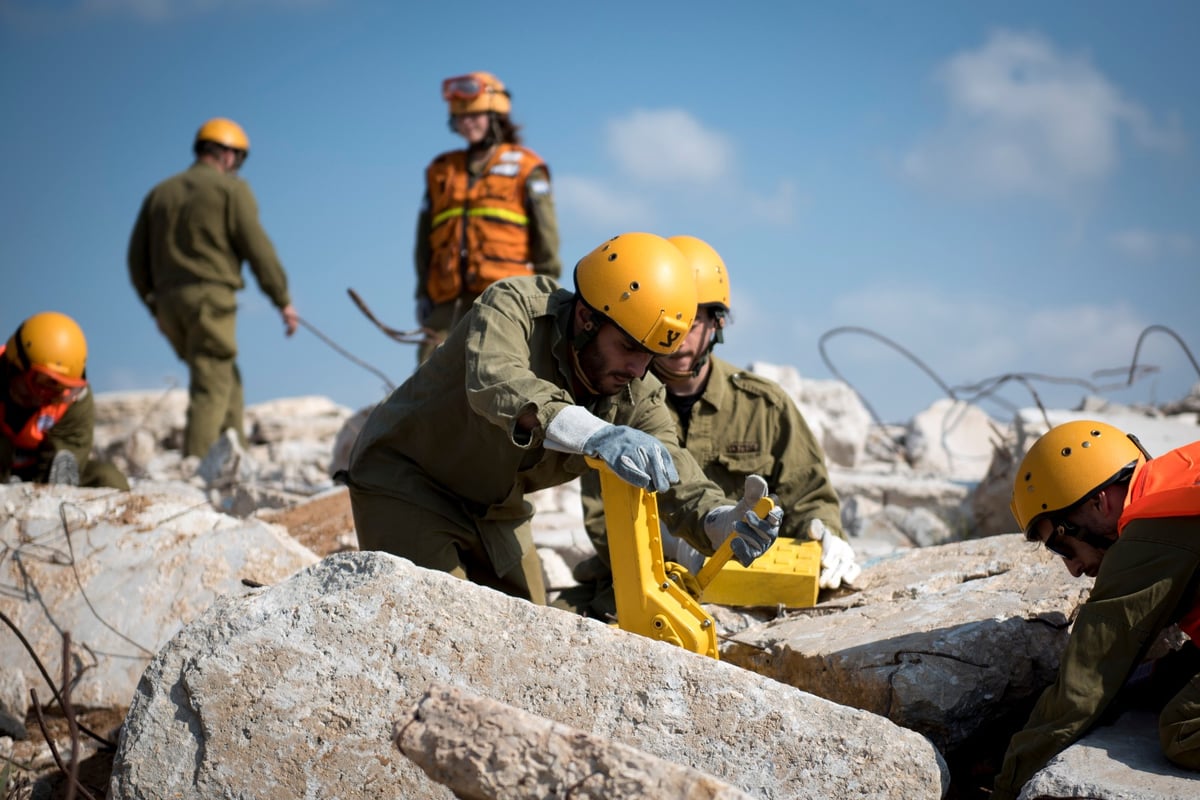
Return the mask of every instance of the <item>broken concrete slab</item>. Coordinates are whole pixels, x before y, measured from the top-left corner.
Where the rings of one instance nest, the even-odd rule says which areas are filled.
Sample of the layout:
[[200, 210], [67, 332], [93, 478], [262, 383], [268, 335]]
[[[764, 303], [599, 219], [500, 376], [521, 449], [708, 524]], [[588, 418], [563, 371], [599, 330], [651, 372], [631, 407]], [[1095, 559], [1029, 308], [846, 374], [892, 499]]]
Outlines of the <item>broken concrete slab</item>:
[[433, 683], [410, 714], [396, 722], [394, 741], [399, 749], [423, 769], [430, 778], [452, 789], [461, 800], [518, 800], [569, 796], [573, 800], [658, 800], [665, 797], [693, 800], [754, 800], [751, 796], [700, 771], [669, 762], [637, 749], [563, 725], [457, 687]]
[[[318, 560], [282, 529], [257, 520], [238, 520], [213, 511], [202, 491], [184, 485], [140, 487], [131, 492], [26, 484], [0, 486], [0, 609], [21, 630], [54, 680], [61, 675], [62, 633], [70, 632], [80, 678], [71, 695], [79, 707], [126, 707], [144, 668], [156, 651], [187, 622], [197, 617], [221, 594], [244, 592], [241, 579], [275, 582]], [[0, 637], [0, 663], [20, 668], [28, 681], [39, 675], [35, 662], [15, 636]], [[39, 696], [51, 697], [38, 676]]]
[[966, 741], [1004, 711], [1010, 703], [1033, 697], [1054, 679], [1075, 610], [1087, 597], [1092, 581], [1068, 579], [1059, 560], [1015, 534], [901, 552], [863, 571], [858, 582], [863, 591], [788, 617], [745, 629], [721, 651], [729, 661], [839, 703], [874, 712], [926, 735], [946, 753]]
[[1157, 736], [1157, 715], [1149, 712], [1126, 712], [1110, 726], [1098, 727], [1053, 759], [1022, 788], [1018, 800], [1074, 800], [1081, 797], [1096, 800], [1194, 800], [1200, 796], [1200, 772], [1185, 770], [1170, 763], [1162, 753]]
[[268, 784], [280, 797], [449, 797], [390, 743], [396, 709], [410, 707], [434, 681], [456, 685], [547, 718], [707, 772], [761, 798], [942, 797], [949, 777], [942, 758], [926, 738], [876, 715], [838, 705], [735, 667], [561, 611], [530, 604], [380, 552], [336, 553], [282, 583], [245, 596], [223, 598], [161, 650], [145, 672], [128, 715], [113, 767], [112, 800], [167, 795], [178, 798], [236, 797]]

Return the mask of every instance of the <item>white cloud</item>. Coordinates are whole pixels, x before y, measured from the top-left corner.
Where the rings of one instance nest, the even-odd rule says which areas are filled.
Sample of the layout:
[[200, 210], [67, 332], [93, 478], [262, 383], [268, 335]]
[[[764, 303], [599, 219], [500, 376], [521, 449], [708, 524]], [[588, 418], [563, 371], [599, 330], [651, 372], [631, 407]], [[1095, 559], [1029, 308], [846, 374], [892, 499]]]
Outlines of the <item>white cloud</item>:
[[580, 176], [565, 175], [554, 178], [554, 189], [557, 206], [568, 208], [592, 225], [606, 229], [639, 229], [654, 227], [654, 216], [652, 208], [641, 197], [629, 192], [615, 190], [603, 182]]
[[1158, 233], [1142, 229], [1133, 228], [1116, 232], [1110, 236], [1109, 241], [1114, 248], [1129, 258], [1142, 261], [1148, 261], [1163, 257], [1186, 257], [1196, 251], [1195, 241], [1188, 234], [1168, 233]]
[[801, 200], [794, 182], [784, 178], [766, 195], [744, 187], [737, 165], [736, 148], [725, 134], [707, 128], [688, 112], [678, 109], [640, 110], [608, 122], [605, 149], [615, 167], [602, 179], [556, 173], [555, 184], [560, 214], [579, 217], [587, 226], [651, 229], [661, 223], [670, 226], [677, 220], [718, 219], [731, 225], [752, 224], [787, 225], [795, 218]]
[[1086, 57], [1063, 54], [1040, 35], [995, 32], [981, 48], [952, 56], [937, 72], [946, 93], [949, 115], [943, 126], [914, 148], [902, 159], [903, 170], [916, 180], [960, 191], [1062, 195], [1094, 184], [1111, 174], [1120, 159], [1119, 134], [1127, 129], [1144, 148], [1172, 150], [1180, 146], [1183, 137], [1175, 120], [1159, 126], [1143, 108], [1123, 95]]
[[727, 178], [732, 171], [733, 147], [724, 135], [707, 129], [688, 112], [678, 109], [636, 110], [626, 117], [608, 122], [607, 151], [623, 173], [644, 182], [708, 184]]

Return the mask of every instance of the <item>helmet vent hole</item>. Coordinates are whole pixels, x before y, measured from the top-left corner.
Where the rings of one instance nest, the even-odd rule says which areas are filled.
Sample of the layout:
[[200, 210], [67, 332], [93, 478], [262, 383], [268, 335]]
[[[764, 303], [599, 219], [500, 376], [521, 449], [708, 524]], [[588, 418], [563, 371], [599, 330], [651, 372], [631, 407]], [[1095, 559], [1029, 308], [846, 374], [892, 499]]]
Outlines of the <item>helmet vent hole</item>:
[[1048, 507], [1046, 503], [1043, 503], [1041, 506], [1042, 510], [1047, 510]]
[[615, 261], [617, 257], [617, 253], [613, 252], [615, 253], [610, 253], [607, 258], [608, 261]]
[[1071, 455], [1072, 451], [1070, 447], [1064, 447], [1061, 451], [1061, 455], [1065, 457], [1069, 457]]
[[1032, 473], [1031, 472], [1027, 472], [1024, 477], [1024, 482], [1028, 482], [1030, 481], [1032, 477]]
[[1097, 437], [1101, 436], [1101, 431], [1093, 429], [1090, 433], [1092, 437]]
[[629, 286], [630, 291], [637, 292], [640, 288], [640, 283], [637, 281], [632, 281]]
[[1090, 447], [1090, 443], [1089, 441], [1085, 441], [1081, 443], [1081, 447], [1084, 448], [1088, 448]]

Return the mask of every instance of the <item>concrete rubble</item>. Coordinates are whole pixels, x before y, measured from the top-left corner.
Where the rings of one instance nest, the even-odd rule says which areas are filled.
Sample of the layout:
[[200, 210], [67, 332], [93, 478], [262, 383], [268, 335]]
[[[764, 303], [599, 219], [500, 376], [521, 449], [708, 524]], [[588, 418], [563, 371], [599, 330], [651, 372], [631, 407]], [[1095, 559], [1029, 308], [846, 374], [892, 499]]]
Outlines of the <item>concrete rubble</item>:
[[465, 800], [518, 800], [531, 797], [570, 797], [574, 800], [656, 800], [667, 797], [695, 800], [752, 800], [752, 796], [699, 771], [677, 765], [636, 749], [563, 725], [456, 687], [433, 683], [410, 714], [396, 722], [395, 745], [432, 778]]
[[[1196, 439], [1200, 394], [1157, 409], [1129, 409], [1089, 399], [1083, 412], [1026, 410], [1000, 421], [962, 403], [939, 401], [904, 425], [876, 426], [853, 390], [837, 381], [805, 381], [792, 368], [754, 364], [787, 389], [824, 445], [852, 544], [865, 568], [855, 592], [840, 592], [809, 611], [709, 608], [725, 636], [720, 664], [552, 610], [535, 608], [383, 556], [355, 555], [346, 490], [333, 482], [369, 409], [350, 410], [319, 397], [285, 399], [247, 408], [247, 442], [229, 435], [204, 459], [179, 457], [186, 393], [178, 389], [98, 395], [97, 450], [131, 475], [131, 493], [22, 485], [0, 486], [0, 608], [30, 639], [52, 675], [58, 675], [62, 631], [71, 631], [80, 679], [71, 696], [77, 705], [122, 708], [132, 702], [113, 780], [113, 797], [238, 795], [262, 784], [256, 766], [298, 797], [452, 796], [390, 743], [391, 728], [434, 686], [475, 694], [490, 708], [511, 707], [533, 725], [568, 726], [605, 753], [634, 748], [673, 771], [753, 796], [934, 796], [968, 773], [961, 759], [1001, 748], [1042, 688], [1053, 678], [1074, 610], [1086, 597], [1090, 581], [1069, 579], [1059, 563], [1015, 535], [1007, 498], [1016, 461], [1046, 426], [1087, 415], [1137, 433], [1153, 454]], [[1026, 788], [1027, 797], [1153, 800], [1200, 795], [1200, 776], [1163, 769], [1152, 725], [1129, 714], [1064, 752]], [[572, 566], [593, 551], [582, 526], [576, 482], [533, 495], [535, 536], [550, 588], [570, 586]], [[29, 757], [19, 741], [30, 686], [50, 695], [29, 654], [9, 636], [0, 645], [0, 753], [54, 768], [45, 748]], [[737, 733], [776, 759], [758, 764]], [[531, 766], [525, 779], [551, 779]], [[927, 788], [908, 788], [917, 773]]]
[[536, 606], [381, 553], [338, 553], [270, 588], [222, 598], [160, 651], [143, 676], [122, 733], [112, 778], [112, 799], [170, 796], [183, 799], [239, 796], [245, 787], [271, 785], [280, 797], [443, 797], [421, 769], [395, 752], [389, 737], [393, 726], [435, 681], [460, 686], [535, 714], [699, 770], [762, 798], [941, 797], [949, 782], [941, 757], [926, 738], [873, 714], [838, 705], [727, 664], [551, 608]]

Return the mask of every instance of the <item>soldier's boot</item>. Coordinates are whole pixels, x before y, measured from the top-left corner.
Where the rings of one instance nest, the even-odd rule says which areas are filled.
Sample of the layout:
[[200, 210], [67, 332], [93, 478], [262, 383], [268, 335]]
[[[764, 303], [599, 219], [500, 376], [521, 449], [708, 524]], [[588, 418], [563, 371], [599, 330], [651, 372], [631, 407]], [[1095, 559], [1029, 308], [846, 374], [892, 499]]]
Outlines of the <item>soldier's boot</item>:
[[73, 453], [66, 450], [58, 450], [52, 461], [48, 478], [48, 484], [79, 486], [79, 465]]

